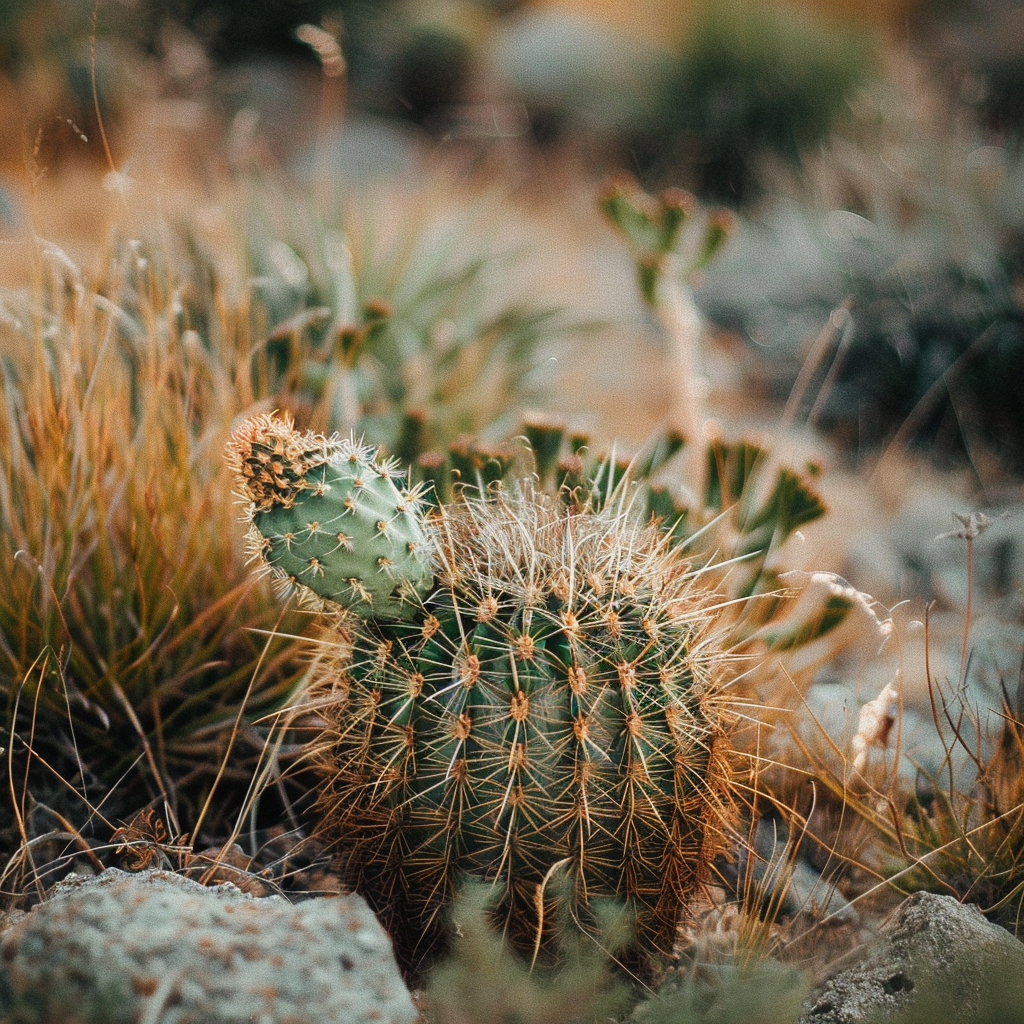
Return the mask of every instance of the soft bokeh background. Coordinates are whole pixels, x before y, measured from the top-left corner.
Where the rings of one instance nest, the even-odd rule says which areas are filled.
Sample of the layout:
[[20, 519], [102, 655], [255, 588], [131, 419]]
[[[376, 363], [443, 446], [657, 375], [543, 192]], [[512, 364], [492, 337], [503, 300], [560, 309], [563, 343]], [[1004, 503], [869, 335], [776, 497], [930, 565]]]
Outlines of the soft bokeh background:
[[[925, 636], [932, 677], [967, 695], [971, 714], [1024, 703], [1020, 677], [1024, 574], [1024, 102], [1024, 7], [1012, 0], [751, 0], [519, 1], [508, 0], [0, 0], [0, 353], [10, 358], [25, 323], [16, 295], [48, 296], [72, 337], [71, 295], [119, 296], [126, 280], [139, 337], [188, 339], [188, 360], [208, 349], [277, 345], [288, 388], [322, 398], [338, 368], [325, 328], [358, 311], [360, 341], [373, 325], [357, 301], [388, 295], [400, 357], [359, 368], [401, 414], [426, 402], [438, 439], [467, 429], [497, 438], [530, 406], [630, 449], [678, 415], [682, 396], [703, 395], [709, 434], [766, 436], [780, 460], [823, 467], [818, 482], [832, 512], [789, 544], [787, 565], [842, 574], [897, 624], [880, 659], [877, 634], [865, 631], [858, 666], [827, 658], [809, 705], [834, 738], [856, 731], [858, 707], [900, 672], [908, 735], [930, 721]], [[694, 193], [698, 211], [730, 210], [731, 238], [715, 261], [688, 281], [698, 381], [681, 380], [663, 327], [639, 298], [631, 258], [596, 208], [605, 175], [626, 170], [650, 193], [676, 186]], [[167, 444], [210, 502], [218, 497], [216, 471], [195, 471], [242, 400], [226, 386], [208, 435]], [[359, 421], [374, 442], [400, 443], [387, 407]], [[973, 539], [971, 576], [957, 514], [983, 510], [989, 524]], [[232, 562], [231, 511], [223, 501], [219, 552]], [[182, 290], [169, 297], [146, 283], [154, 265]], [[148, 481], [138, 481], [138, 509], [153, 501]], [[134, 559], [134, 522], [123, 529]], [[165, 512], [180, 527], [180, 506]]]

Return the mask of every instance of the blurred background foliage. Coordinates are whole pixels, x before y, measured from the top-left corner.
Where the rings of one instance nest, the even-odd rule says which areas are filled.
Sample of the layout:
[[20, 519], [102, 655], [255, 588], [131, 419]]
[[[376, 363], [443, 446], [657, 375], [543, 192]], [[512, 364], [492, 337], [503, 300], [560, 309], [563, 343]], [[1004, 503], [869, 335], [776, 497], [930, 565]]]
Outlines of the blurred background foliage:
[[[244, 5], [218, 0], [12, 0], [0, 9], [0, 66], [7, 111], [24, 129], [4, 142], [6, 160], [19, 159], [36, 133], [70, 142], [97, 133], [96, 107], [116, 140], [118, 118], [128, 118], [156, 70], [163, 94], [206, 96], [225, 123], [242, 109], [255, 107], [267, 122], [302, 122], [319, 102], [321, 116], [354, 119], [368, 115], [425, 132], [429, 144], [472, 143], [478, 150], [515, 141], [520, 150], [582, 153], [599, 172], [622, 165], [653, 187], [671, 183], [733, 206], [750, 208], [778, 183], [772, 167], [798, 169], [837, 133], [859, 122], [860, 95], [885, 74], [884, 60], [899, 48], [933, 68], [936, 87], [977, 115], [980, 128], [1000, 144], [1020, 147], [1024, 17], [1013, 0], [889, 0], [885, 3], [727, 0], [653, 0], [627, 5], [604, 0], [376, 0], [262, 0]], [[299, 27], [312, 26], [340, 48], [343, 63], [326, 70], [323, 46]], [[319, 71], [343, 69], [344, 87], [316, 98]]]
[[733, 203], [749, 202], [763, 192], [766, 157], [794, 165], [825, 141], [837, 124], [849, 119], [856, 92], [878, 72], [879, 51], [902, 38], [941, 67], [944, 85], [977, 108], [989, 129], [1019, 139], [1022, 51], [1019, 9], [1009, 0], [892, 0], [881, 4], [847, 3], [656, 0], [627, 5], [598, 0], [567, 2], [508, 0], [260, 0], [243, 6], [221, 0], [9, 0], [0, 11], [0, 70], [10, 83], [31, 80], [30, 96], [57, 116], [92, 121], [91, 48], [101, 104], [131, 103], [133, 82], [111, 53], [117, 47], [159, 62], [175, 87], [237, 82], [239, 69], [270, 64], [299, 76], [318, 70], [315, 48], [295, 34], [301, 25], [315, 25], [334, 37], [344, 53], [347, 109], [414, 123], [438, 138], [515, 135], [544, 148], [570, 140], [600, 161], [625, 164], [655, 184], [666, 180]]
[[[394, 172], [415, 183], [436, 158], [497, 177], [540, 206], [553, 195], [568, 208], [609, 169], [626, 168], [652, 193], [669, 184], [735, 211], [735, 226], [719, 260], [688, 282], [712, 339], [708, 361], [742, 389], [747, 420], [786, 401], [788, 421], [826, 432], [853, 466], [873, 463], [887, 449], [911, 446], [944, 469], [966, 467], [989, 496], [1024, 469], [1024, 406], [1017, 383], [1024, 368], [1024, 6], [1014, 0], [777, 0], [770, 4], [692, 0], [259, 0], [243, 7], [224, 0], [7, 0], [0, 9], [0, 229], [35, 227], [31, 181], [84, 164], [131, 174], [138, 161], [139, 122], [167, 181], [183, 169], [197, 181], [290, 179], [301, 198], [339, 182], [354, 193]], [[369, 341], [347, 379], [375, 436], [396, 447], [403, 429], [426, 411], [429, 442], [488, 426], [486, 379], [524, 406], [534, 397], [540, 344], [568, 324], [546, 299], [518, 308], [500, 299], [504, 268], [470, 253], [449, 264], [459, 224], [424, 235], [423, 246], [384, 257], [347, 292], [331, 268], [330, 202], [305, 218], [276, 195], [254, 216], [245, 262], [269, 332], [284, 361], [296, 336], [312, 342], [306, 357], [288, 368], [300, 393], [319, 402], [344, 343]], [[622, 301], [637, 336], [657, 337], [656, 324]], [[401, 276], [407, 290], [391, 310], [374, 304]], [[396, 353], [414, 351], [426, 371], [396, 372]], [[468, 352], [475, 359], [472, 387], [458, 389]], [[588, 335], [577, 331], [570, 344], [586, 360]], [[512, 375], [502, 382], [490, 369], [495, 353]], [[163, 137], [187, 140], [165, 161]], [[429, 310], [409, 270], [432, 292]], [[535, 244], [534, 224], [513, 241]]]

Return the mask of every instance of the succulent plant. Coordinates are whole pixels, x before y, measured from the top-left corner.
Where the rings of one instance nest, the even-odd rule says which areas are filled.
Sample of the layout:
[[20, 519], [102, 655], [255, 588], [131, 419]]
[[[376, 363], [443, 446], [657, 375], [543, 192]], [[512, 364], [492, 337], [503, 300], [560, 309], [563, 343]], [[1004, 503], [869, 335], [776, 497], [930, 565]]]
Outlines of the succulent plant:
[[[393, 467], [373, 463], [359, 445], [293, 430], [289, 423], [261, 416], [237, 429], [228, 452], [247, 506], [255, 552], [277, 574], [334, 608], [304, 702], [323, 723], [310, 754], [321, 775], [318, 803], [324, 837], [342, 843], [343, 878], [367, 897], [391, 933], [405, 970], [414, 978], [445, 948], [447, 911], [463, 879], [483, 877], [498, 893], [491, 915], [515, 949], [533, 960], [552, 957], [559, 904], [586, 930], [597, 931], [594, 907], [605, 897], [623, 902], [634, 919], [635, 941], [622, 962], [641, 978], [655, 974], [726, 835], [731, 812], [729, 650], [716, 623], [717, 596], [664, 533], [632, 509], [625, 486], [602, 505], [568, 503], [524, 483], [482, 491], [466, 486], [453, 502], [418, 511], [417, 492], [389, 492], [398, 551], [395, 558], [373, 547], [359, 571], [346, 545], [328, 541], [307, 556], [305, 545], [341, 523], [354, 548], [381, 542], [375, 515], [357, 521], [349, 466], [393, 478]], [[282, 524], [294, 536], [290, 544], [280, 542]]]
[[246, 494], [253, 502], [251, 539], [256, 553], [280, 579], [294, 580], [317, 595], [360, 614], [386, 618], [404, 617], [412, 601], [421, 596], [429, 577], [427, 538], [415, 513], [420, 501], [415, 491], [400, 491], [395, 482], [396, 464], [374, 460], [375, 450], [349, 441], [298, 434], [287, 419], [260, 416], [250, 420], [234, 435], [231, 451]]
[[644, 192], [631, 176], [621, 173], [607, 179], [600, 203], [601, 210], [627, 243], [637, 263], [641, 295], [650, 307], [656, 309], [660, 301], [658, 282], [666, 274], [667, 264], [674, 259], [688, 279], [704, 270], [714, 260], [731, 230], [733, 218], [727, 211], [717, 210], [708, 214], [698, 229], [699, 239], [693, 231], [687, 252], [673, 257], [693, 219], [696, 201], [688, 192], [673, 188], [664, 189], [656, 197]]
[[[558, 306], [537, 303], [516, 281], [518, 261], [513, 252], [483, 234], [484, 212], [497, 216], [496, 192], [468, 208], [450, 204], [451, 185], [440, 178], [418, 187], [416, 197], [361, 198], [358, 210], [341, 196], [326, 208], [293, 198], [286, 189], [254, 193], [249, 211], [238, 211], [244, 264], [238, 267], [255, 336], [265, 338], [266, 367], [254, 361], [253, 392], [274, 395], [301, 418], [329, 431], [367, 435], [396, 455], [403, 444], [408, 461], [420, 454], [401, 433], [409, 416], [419, 419], [419, 437], [424, 445], [446, 444], [462, 432], [492, 430], [508, 416], [514, 424], [523, 405], [543, 402], [552, 382], [550, 373], [539, 372], [543, 355], [556, 339], [582, 331]], [[207, 241], [197, 240], [192, 281], [225, 277], [223, 254]]]

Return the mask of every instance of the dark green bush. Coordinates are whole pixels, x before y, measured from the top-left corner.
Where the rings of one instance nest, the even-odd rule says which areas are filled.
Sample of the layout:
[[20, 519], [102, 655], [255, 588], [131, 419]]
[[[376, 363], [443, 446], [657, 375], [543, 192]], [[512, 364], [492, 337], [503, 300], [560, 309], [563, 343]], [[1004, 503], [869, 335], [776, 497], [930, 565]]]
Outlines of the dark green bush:
[[661, 107], [661, 155], [654, 157], [657, 164], [684, 164], [694, 176], [694, 186], [704, 197], [741, 202], [757, 193], [759, 164], [769, 157], [797, 163], [805, 150], [823, 141], [844, 111], [853, 92], [869, 76], [873, 51], [867, 36], [807, 19], [773, 5], [759, 5], [743, 0], [700, 5], [686, 46], [664, 88]]

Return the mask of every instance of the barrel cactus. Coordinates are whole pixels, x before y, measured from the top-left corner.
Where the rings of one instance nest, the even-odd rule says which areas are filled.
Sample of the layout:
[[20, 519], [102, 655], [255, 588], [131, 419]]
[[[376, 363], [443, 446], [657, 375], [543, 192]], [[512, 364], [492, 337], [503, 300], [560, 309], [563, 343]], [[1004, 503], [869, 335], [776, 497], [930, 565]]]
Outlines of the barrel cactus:
[[[718, 598], [665, 535], [631, 511], [625, 488], [617, 502], [572, 504], [524, 483], [481, 493], [467, 488], [452, 502], [432, 506], [396, 484], [397, 474], [350, 441], [294, 431], [289, 422], [261, 417], [240, 426], [229, 447], [258, 560], [326, 608], [323, 644], [302, 703], [320, 723], [309, 753], [321, 777], [317, 803], [322, 836], [338, 845], [342, 876], [369, 900], [391, 934], [407, 974], [415, 979], [446, 946], [447, 912], [463, 879], [482, 878], [494, 887], [493, 919], [513, 947], [532, 960], [556, 955], [556, 919], [596, 931], [603, 901], [625, 904], [633, 920], [634, 941], [623, 962], [639, 977], [651, 978], [674, 946], [678, 927], [695, 900], [729, 828], [733, 782], [728, 742], [730, 655], [716, 622]], [[360, 518], [358, 505], [373, 486], [374, 514]], [[381, 534], [393, 539], [394, 551], [382, 555]], [[353, 465], [366, 486], [354, 495]], [[376, 473], [390, 486], [366, 483]]]

